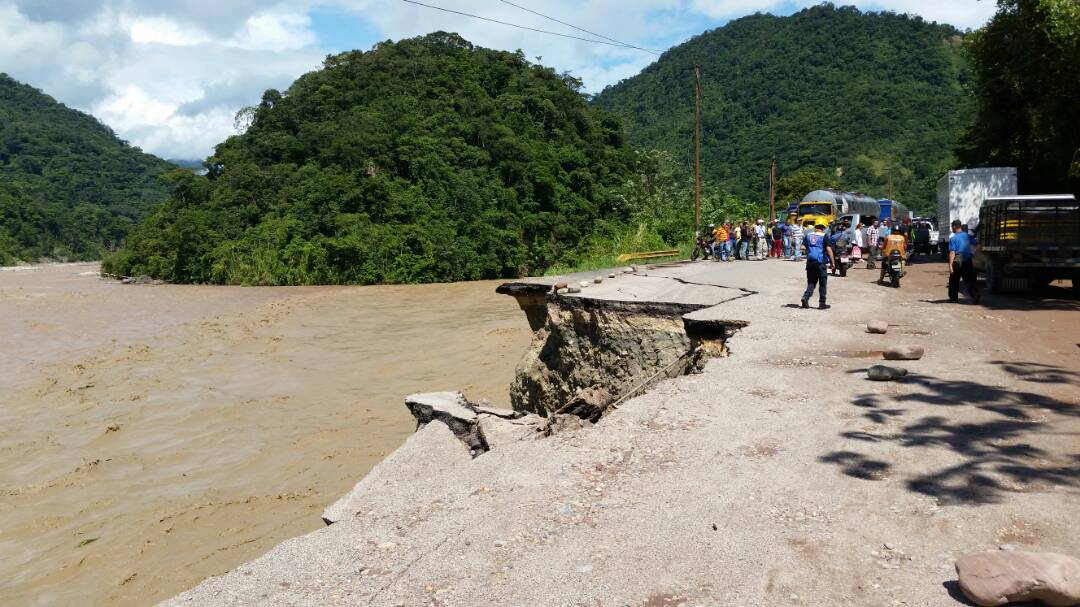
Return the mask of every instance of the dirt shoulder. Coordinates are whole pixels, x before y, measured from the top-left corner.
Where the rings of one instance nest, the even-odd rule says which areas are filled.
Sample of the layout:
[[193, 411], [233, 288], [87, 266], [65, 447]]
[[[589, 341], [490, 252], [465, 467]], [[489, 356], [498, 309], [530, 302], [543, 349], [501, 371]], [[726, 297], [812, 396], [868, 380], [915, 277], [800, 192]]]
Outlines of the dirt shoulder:
[[[262, 557], [167, 602], [171, 605], [253, 604], [290, 605], [959, 605], [953, 560], [964, 553], [1008, 545], [1080, 555], [1075, 521], [1080, 519], [1080, 325], [1074, 303], [1064, 299], [1042, 311], [991, 298], [987, 307], [945, 303], [939, 264], [915, 264], [900, 291], [873, 285], [877, 273], [860, 269], [830, 282], [831, 311], [797, 309], [804, 281], [801, 265], [770, 260], [726, 265], [703, 262], [679, 270], [686, 281], [723, 278], [724, 285], [752, 289], [755, 295], [728, 302], [730, 316], [751, 322], [728, 342], [732, 356], [709, 361], [703, 373], [664, 382], [645, 395], [628, 401], [594, 427], [562, 432], [547, 439], [511, 442], [471, 460], [449, 452], [434, 422], [376, 469], [385, 482], [356, 496], [354, 517], [278, 546]], [[924, 345], [926, 357], [904, 365], [912, 374], [903, 382], [877, 383], [864, 379], [875, 351], [894, 343]], [[888, 335], [867, 335], [862, 323], [880, 317], [894, 325]]]

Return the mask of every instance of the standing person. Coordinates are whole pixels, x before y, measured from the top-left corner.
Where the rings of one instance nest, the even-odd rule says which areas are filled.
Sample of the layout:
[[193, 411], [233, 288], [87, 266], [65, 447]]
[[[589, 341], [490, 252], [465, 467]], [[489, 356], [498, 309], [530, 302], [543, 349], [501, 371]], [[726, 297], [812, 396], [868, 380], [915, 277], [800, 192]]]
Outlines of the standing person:
[[717, 260], [722, 261], [727, 261], [727, 250], [728, 233], [725, 224], [722, 223], [713, 230], [713, 240], [714, 254]]
[[803, 230], [797, 221], [792, 224], [792, 261], [798, 262], [801, 258], [801, 249], [804, 236]]
[[728, 232], [729, 236], [728, 245], [728, 261], [733, 261], [737, 252], [736, 244], [738, 239], [737, 240], [738, 223], [728, 222]]
[[783, 236], [784, 240], [783, 245], [784, 249], [783, 251], [785, 259], [786, 258], [792, 257], [793, 222], [790, 218], [783, 226]]
[[878, 254], [879, 230], [879, 221], [875, 219], [870, 226], [867, 227], [866, 232], [866, 239], [867, 247], [869, 248], [867, 258], [867, 269], [872, 269], [874, 261]]
[[755, 252], [758, 260], [764, 260], [766, 256], [767, 252], [766, 244], [767, 234], [763, 219], [758, 219], [755, 228]]
[[804, 237], [804, 243], [807, 249], [806, 273], [807, 279], [807, 287], [801, 299], [801, 308], [809, 308], [808, 302], [816, 287], [820, 285], [819, 294], [819, 309], [825, 310], [831, 307], [826, 302], [827, 292], [828, 267], [835, 266], [834, 254], [825, 234], [825, 225], [820, 223], [815, 226], [814, 232]]
[[851, 235], [851, 241], [853, 246], [852, 253], [852, 258], [861, 257], [863, 251], [866, 247], [866, 236], [861, 220], [853, 227]]
[[745, 260], [749, 260], [749, 244], [752, 237], [750, 228], [747, 221], [743, 221], [740, 228], [740, 238], [739, 243], [740, 259]]
[[979, 304], [981, 297], [981, 293], [978, 288], [976, 281], [977, 275], [973, 265], [973, 250], [970, 235], [964, 230], [960, 220], [954, 220], [951, 225], [953, 233], [949, 240], [949, 270], [948, 295], [950, 302], [958, 303], [960, 282], [962, 278], [974, 304]]
[[771, 230], [772, 242], [770, 252], [771, 256], [775, 258], [780, 258], [784, 253], [784, 231], [777, 220], [773, 225]]

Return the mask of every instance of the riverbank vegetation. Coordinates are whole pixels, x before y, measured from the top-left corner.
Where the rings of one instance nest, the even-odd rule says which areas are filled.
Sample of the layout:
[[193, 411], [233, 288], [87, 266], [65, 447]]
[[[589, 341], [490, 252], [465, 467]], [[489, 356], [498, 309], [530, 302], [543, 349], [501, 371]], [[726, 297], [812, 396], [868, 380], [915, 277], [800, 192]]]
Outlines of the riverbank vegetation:
[[368, 52], [351, 51], [327, 58], [322, 69], [302, 76], [286, 91], [267, 90], [260, 104], [241, 115], [251, 122], [245, 133], [226, 139], [206, 161], [208, 176], [172, 175], [173, 196], [131, 235], [125, 250], [105, 260], [108, 271], [120, 274], [146, 274], [172, 281], [253, 284], [428, 282], [508, 277], [541, 272], [557, 263], [576, 263], [583, 244], [604, 224], [628, 218], [612, 196], [631, 176], [634, 156], [617, 117], [588, 105], [575, 78], [527, 61], [522, 54], [478, 48], [456, 35], [439, 32], [415, 39], [380, 44]]
[[164, 161], [128, 145], [93, 117], [66, 107], [40, 91], [0, 73], [0, 265], [45, 258], [63, 260], [100, 259], [106, 252], [117, 249], [148, 207], [165, 199], [169, 189], [157, 178], [173, 167]]

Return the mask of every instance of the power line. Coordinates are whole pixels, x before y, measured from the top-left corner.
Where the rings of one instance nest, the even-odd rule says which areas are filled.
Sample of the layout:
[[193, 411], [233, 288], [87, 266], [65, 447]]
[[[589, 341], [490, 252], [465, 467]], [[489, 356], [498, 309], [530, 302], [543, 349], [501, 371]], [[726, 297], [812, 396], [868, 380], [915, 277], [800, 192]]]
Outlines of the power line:
[[521, 25], [481, 16], [434, 5], [428, 4], [414, 0], [401, 0], [404, 2], [428, 8], [494, 23], [530, 31], [568, 38], [591, 43], [602, 44], [622, 48], [630, 48], [647, 52], [652, 52], [647, 49], [643, 49], [629, 45], [587, 38], [536, 28]]
[[587, 34], [601, 38], [625, 47], [643, 51], [656, 55], [659, 55], [662, 51], [655, 49], [644, 48], [615, 39], [574, 25], [550, 16], [541, 13], [507, 0], [498, 0], [501, 2], [527, 12], [544, 18]]

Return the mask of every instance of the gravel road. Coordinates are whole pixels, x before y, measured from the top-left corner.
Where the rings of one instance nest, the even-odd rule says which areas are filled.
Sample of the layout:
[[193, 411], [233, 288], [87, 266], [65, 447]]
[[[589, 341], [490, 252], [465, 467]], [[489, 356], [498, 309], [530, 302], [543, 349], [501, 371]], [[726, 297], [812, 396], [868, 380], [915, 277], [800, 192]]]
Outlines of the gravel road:
[[[704, 373], [664, 382], [645, 395], [628, 401], [595, 426], [501, 446], [475, 459], [462, 458], [437, 422], [429, 425], [372, 472], [377, 485], [357, 499], [356, 517], [281, 544], [263, 557], [168, 601], [168, 605], [550, 605], [554, 606], [787, 605], [964, 605], [955, 585], [954, 560], [967, 552], [1012, 547], [1080, 554], [1080, 302], [1060, 297], [1040, 300], [988, 297], [982, 306], [946, 303], [942, 263], [914, 264], [902, 290], [875, 286], [877, 271], [857, 270], [830, 281], [832, 310], [797, 309], [804, 279], [800, 264], [766, 261], [729, 264], [701, 262], [675, 270], [687, 281], [710, 279], [757, 293], [725, 304], [729, 317], [751, 323], [729, 341], [731, 356], [709, 361]], [[864, 378], [882, 347], [914, 343], [927, 349], [923, 360], [902, 363], [911, 373], [901, 382], [877, 383]], [[891, 323], [888, 335], [868, 335], [862, 325], [873, 317]]]

